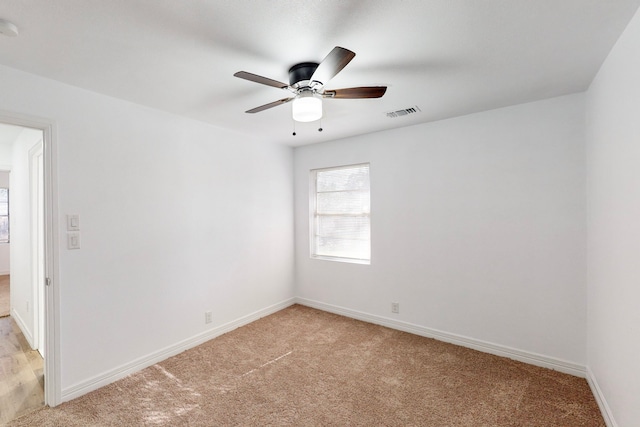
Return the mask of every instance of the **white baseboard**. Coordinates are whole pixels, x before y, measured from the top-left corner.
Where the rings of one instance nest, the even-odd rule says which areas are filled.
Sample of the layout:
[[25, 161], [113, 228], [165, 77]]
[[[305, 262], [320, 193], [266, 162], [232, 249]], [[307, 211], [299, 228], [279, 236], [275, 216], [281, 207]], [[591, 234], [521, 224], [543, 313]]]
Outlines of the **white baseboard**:
[[203, 343], [216, 337], [283, 309], [295, 303], [295, 299], [291, 298], [286, 300], [209, 330], [150, 354], [137, 359], [101, 374], [75, 384], [62, 390], [61, 402], [69, 401], [125, 377], [129, 375]]
[[28, 329], [25, 322], [16, 310], [12, 308], [11, 311], [11, 315], [16, 322], [23, 334], [28, 343], [32, 349], [36, 348], [31, 330]]
[[601, 412], [607, 427], [618, 427], [618, 424], [614, 421], [613, 415], [609, 406], [605, 398], [591, 369], [587, 365], [586, 374], [586, 378]]
[[0, 271], [0, 276], [9, 275], [10, 275], [10, 271], [8, 270], [4, 271]]
[[484, 341], [438, 330], [410, 323], [358, 311], [303, 298], [295, 297], [296, 303], [340, 315], [406, 332], [462, 346], [483, 352], [516, 360], [533, 365], [543, 367], [583, 378], [586, 378], [586, 370], [584, 366], [563, 360]]

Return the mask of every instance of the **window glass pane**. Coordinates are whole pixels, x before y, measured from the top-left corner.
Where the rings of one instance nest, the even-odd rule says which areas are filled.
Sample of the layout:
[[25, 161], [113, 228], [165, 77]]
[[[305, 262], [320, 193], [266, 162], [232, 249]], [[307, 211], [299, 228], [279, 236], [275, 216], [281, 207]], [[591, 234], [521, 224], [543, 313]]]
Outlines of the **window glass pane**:
[[312, 175], [315, 179], [315, 192], [312, 196], [315, 210], [312, 214], [311, 223], [313, 239], [312, 255], [366, 261], [370, 260], [370, 203], [369, 164], [319, 170]]
[[0, 242], [8, 242], [9, 240], [9, 220], [8, 216], [0, 216]]
[[317, 172], [317, 192], [348, 190], [369, 189], [369, 165], [360, 165], [358, 166], [353, 166], [337, 169], [326, 170]]
[[0, 242], [9, 242], [9, 209], [8, 196], [9, 190], [6, 188], [0, 188]]
[[369, 191], [347, 191], [345, 192], [340, 192], [318, 193], [317, 198], [317, 212], [323, 214], [360, 214], [369, 212], [370, 200]]
[[369, 240], [370, 236], [370, 221], [368, 217], [354, 217], [332, 216], [322, 216], [317, 218], [317, 224], [316, 235], [320, 237], [327, 237], [347, 239]]
[[321, 256], [342, 257], [356, 259], [370, 259], [370, 248], [369, 241], [357, 240], [349, 240], [324, 237], [318, 237], [316, 240], [317, 244], [316, 255]]

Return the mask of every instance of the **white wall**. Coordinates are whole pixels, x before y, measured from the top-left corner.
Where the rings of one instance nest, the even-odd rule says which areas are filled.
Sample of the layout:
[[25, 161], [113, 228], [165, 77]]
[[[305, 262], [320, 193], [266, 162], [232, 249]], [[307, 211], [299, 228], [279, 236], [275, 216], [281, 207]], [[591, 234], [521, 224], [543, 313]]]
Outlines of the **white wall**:
[[[10, 258], [10, 243], [0, 243], [0, 275], [5, 275], [10, 273], [10, 264], [9, 266]], [[10, 188], [10, 184], [9, 177], [10, 173], [7, 171], [0, 171], [0, 188]], [[7, 164], [2, 161], [3, 157], [2, 153], [0, 153], [0, 165]], [[0, 150], [5, 147], [1, 146]], [[10, 196], [11, 199], [11, 193]]]
[[[384, 317], [582, 365], [584, 370], [586, 337], [584, 127], [584, 95], [578, 94], [441, 121], [295, 149], [296, 257], [297, 295], [309, 300], [375, 316]], [[371, 266], [309, 259], [308, 186], [310, 169], [364, 162], [371, 163], [372, 255]], [[400, 302], [400, 315], [391, 315], [391, 301]]]
[[587, 133], [588, 246], [588, 363], [593, 381], [599, 390], [603, 405], [617, 425], [627, 427], [640, 425], [640, 274], [640, 77], [640, 11], [635, 16], [607, 58], [587, 93]]
[[[54, 121], [58, 151], [59, 257], [61, 389], [64, 399], [87, 390], [128, 364], [157, 354], [177, 344], [293, 297], [292, 149], [263, 143], [211, 126], [90, 92], [0, 66], [0, 110]], [[65, 214], [80, 214], [81, 250], [66, 250]], [[204, 324], [204, 311], [213, 311], [213, 324]]]
[[4, 143], [0, 143], [0, 170], [7, 171], [11, 170], [11, 165], [13, 153], [12, 152], [12, 147], [13, 141]]
[[10, 175], [9, 171], [0, 171], [0, 187], [7, 188], [9, 187], [9, 175]]

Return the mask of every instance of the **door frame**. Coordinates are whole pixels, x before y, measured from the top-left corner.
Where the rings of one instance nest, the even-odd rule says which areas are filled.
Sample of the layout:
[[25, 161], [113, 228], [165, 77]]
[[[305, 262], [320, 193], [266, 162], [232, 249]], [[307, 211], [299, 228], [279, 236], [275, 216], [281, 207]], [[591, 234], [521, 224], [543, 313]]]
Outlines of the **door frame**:
[[43, 134], [44, 202], [44, 261], [45, 275], [48, 283], [45, 287], [44, 304], [45, 330], [39, 332], [44, 334], [44, 392], [45, 404], [53, 407], [61, 403], [60, 358], [60, 292], [58, 279], [59, 275], [59, 249], [57, 180], [57, 158], [56, 125], [54, 121], [0, 110], [0, 122], [8, 124], [41, 130]]

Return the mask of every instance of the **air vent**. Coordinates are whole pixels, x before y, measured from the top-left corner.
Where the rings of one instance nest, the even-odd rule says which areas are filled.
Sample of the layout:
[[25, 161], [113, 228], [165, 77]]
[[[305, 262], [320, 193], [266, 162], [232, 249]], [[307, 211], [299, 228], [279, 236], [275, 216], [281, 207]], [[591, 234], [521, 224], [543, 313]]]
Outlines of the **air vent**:
[[414, 106], [408, 108], [390, 112], [386, 112], [386, 116], [390, 118], [394, 118], [416, 113], [421, 111], [419, 107], [418, 106]]

